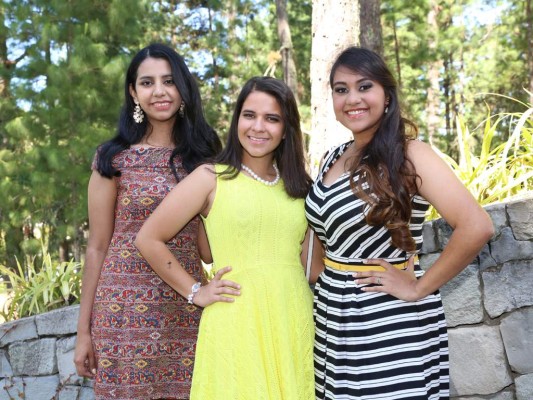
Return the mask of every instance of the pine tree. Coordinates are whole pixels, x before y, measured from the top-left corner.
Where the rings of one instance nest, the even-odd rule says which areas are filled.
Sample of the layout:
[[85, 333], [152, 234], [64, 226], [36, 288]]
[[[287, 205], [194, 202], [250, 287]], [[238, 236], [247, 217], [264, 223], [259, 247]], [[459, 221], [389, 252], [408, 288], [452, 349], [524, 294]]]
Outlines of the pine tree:
[[34, 0], [34, 1], [3, 2], [6, 30], [3, 43], [9, 45], [6, 60], [19, 60], [6, 75], [15, 110], [8, 118], [1, 121], [3, 144], [1, 159], [6, 161], [6, 174], [2, 176], [2, 197], [13, 199], [2, 212], [2, 234], [6, 240], [2, 263], [12, 264], [15, 256], [37, 254], [42, 239], [52, 252], [58, 252], [62, 258], [81, 258], [86, 210], [86, 190], [91, 160], [97, 144], [114, 134], [120, 105], [123, 98], [123, 76], [133, 48], [139, 48], [140, 20], [136, 17], [146, 11], [139, 0], [100, 2], [85, 0], [73, 2]]

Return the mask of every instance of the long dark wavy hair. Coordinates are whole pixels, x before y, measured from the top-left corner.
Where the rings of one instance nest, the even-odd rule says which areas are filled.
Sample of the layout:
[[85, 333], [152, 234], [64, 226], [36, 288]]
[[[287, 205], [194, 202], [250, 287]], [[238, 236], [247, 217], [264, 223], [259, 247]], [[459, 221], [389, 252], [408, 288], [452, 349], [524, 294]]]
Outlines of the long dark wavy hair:
[[[367, 223], [373, 226], [385, 226], [391, 235], [392, 244], [396, 247], [409, 252], [417, 249], [409, 228], [412, 210], [412, 197], [417, 191], [417, 175], [412, 163], [406, 156], [406, 140], [417, 138], [418, 132], [417, 125], [403, 117], [400, 108], [397, 84], [395, 79], [383, 59], [376, 53], [368, 49], [357, 47], [349, 47], [338, 56], [332, 67], [330, 75], [330, 86], [333, 87], [333, 80], [337, 68], [342, 66], [379, 84], [384, 88], [385, 97], [388, 101], [388, 111], [384, 115], [371, 141], [359, 151], [358, 156], [353, 159], [350, 165], [350, 180], [353, 191], [371, 206], [365, 218]], [[369, 187], [363, 189], [365, 182]]]
[[305, 169], [305, 160], [303, 146], [303, 135], [301, 130], [299, 113], [294, 95], [291, 90], [283, 81], [269, 77], [253, 77], [244, 85], [238, 97], [233, 114], [226, 145], [221, 154], [217, 157], [216, 162], [230, 166], [221, 174], [230, 179], [236, 178], [241, 169], [243, 149], [238, 136], [238, 123], [244, 102], [251, 93], [256, 91], [265, 93], [275, 98], [281, 110], [284, 127], [284, 138], [276, 149], [274, 155], [274, 159], [280, 171], [280, 175], [283, 180], [285, 189], [289, 196], [296, 198], [303, 198], [307, 195], [312, 181]]
[[131, 84], [135, 88], [139, 65], [148, 58], [165, 59], [170, 64], [173, 80], [185, 105], [184, 116], [176, 118], [172, 132], [172, 140], [176, 147], [173, 151], [169, 160], [169, 165], [177, 181], [178, 178], [174, 160], [180, 154], [186, 172], [191, 172], [196, 166], [216, 156], [221, 149], [221, 142], [216, 133], [207, 122], [204, 115], [200, 94], [197, 84], [181, 56], [173, 49], [163, 44], [156, 43], [148, 46], [139, 51], [133, 58], [127, 70], [124, 87], [125, 99], [121, 112], [116, 136], [99, 147], [97, 169], [101, 175], [110, 178], [114, 176], [120, 176], [120, 172], [112, 166], [112, 160], [115, 155], [131, 146], [139, 143], [153, 128], [147, 119], [138, 124], [133, 119], [133, 113], [135, 104], [129, 90]]

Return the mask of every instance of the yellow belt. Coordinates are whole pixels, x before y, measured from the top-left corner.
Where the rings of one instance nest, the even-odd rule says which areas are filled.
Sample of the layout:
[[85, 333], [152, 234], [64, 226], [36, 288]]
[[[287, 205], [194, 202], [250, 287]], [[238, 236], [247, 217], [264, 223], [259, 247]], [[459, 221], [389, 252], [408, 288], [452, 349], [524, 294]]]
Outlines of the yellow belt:
[[[324, 264], [334, 269], [344, 271], [354, 271], [358, 272], [373, 271], [385, 271], [385, 268], [379, 265], [361, 264], [345, 264], [336, 262], [331, 260], [327, 258], [324, 258]], [[391, 265], [396, 268], [402, 270], [407, 268], [408, 261], [404, 261], [406, 262], [395, 263]], [[415, 263], [418, 261], [418, 257], [416, 254], [414, 259]]]

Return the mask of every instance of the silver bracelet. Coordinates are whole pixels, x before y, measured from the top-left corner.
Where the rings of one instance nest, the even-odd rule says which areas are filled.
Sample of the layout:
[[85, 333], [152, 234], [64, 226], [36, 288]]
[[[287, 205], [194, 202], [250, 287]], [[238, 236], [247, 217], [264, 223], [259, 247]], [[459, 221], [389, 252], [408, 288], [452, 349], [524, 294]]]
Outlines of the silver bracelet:
[[187, 297], [188, 304], [193, 304], [194, 297], [201, 287], [201, 283], [199, 282], [197, 282], [193, 284], [191, 288], [191, 292]]

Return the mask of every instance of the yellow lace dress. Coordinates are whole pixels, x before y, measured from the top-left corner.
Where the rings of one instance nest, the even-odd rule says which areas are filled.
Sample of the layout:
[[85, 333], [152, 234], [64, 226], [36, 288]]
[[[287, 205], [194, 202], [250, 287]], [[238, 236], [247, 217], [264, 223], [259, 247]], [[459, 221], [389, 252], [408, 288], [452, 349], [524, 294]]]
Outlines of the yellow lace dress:
[[[191, 394], [191, 400], [314, 400], [313, 344], [314, 330], [312, 311], [312, 293], [306, 280], [300, 259], [301, 245], [307, 225], [303, 199], [294, 200], [285, 193], [282, 180], [276, 186], [268, 186], [240, 173], [233, 181], [218, 177], [215, 199], [208, 216], [204, 220], [213, 256], [215, 270], [231, 265], [233, 270], [224, 276], [241, 284], [241, 295], [232, 303], [216, 303], [205, 308], [201, 318]], [[216, 165], [217, 172], [224, 170], [225, 166]]]

